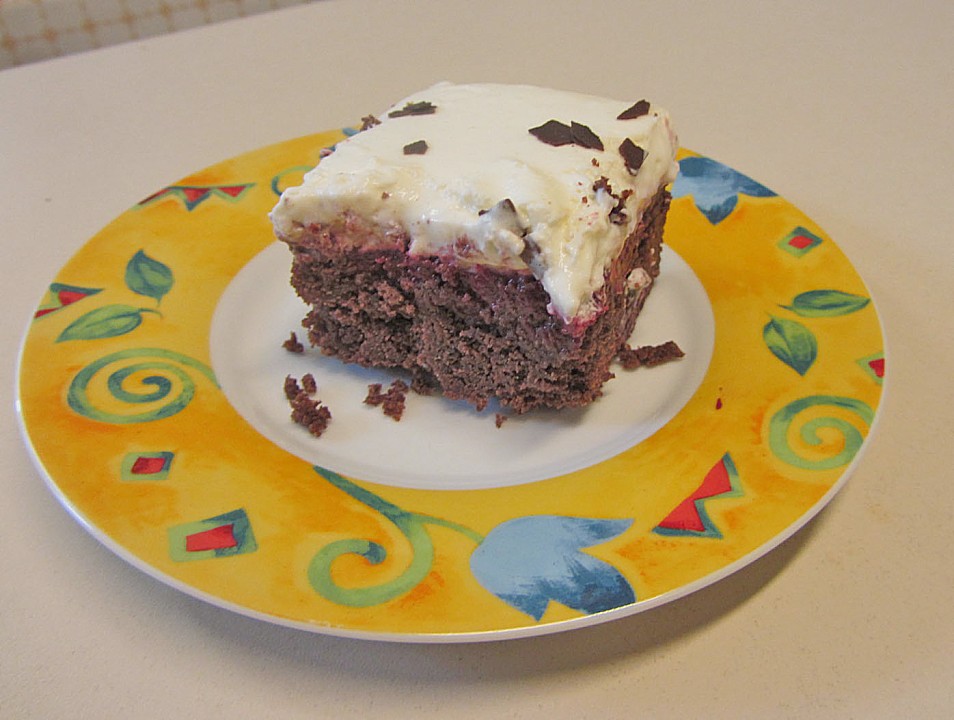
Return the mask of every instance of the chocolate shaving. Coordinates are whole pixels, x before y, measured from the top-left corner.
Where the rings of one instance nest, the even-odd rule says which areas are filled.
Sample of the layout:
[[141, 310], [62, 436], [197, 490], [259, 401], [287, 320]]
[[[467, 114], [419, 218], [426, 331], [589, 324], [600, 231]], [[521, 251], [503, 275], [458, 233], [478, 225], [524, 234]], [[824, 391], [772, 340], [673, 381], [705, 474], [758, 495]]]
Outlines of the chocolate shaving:
[[377, 125], [381, 124], [381, 121], [373, 115], [370, 114], [360, 119], [362, 120], [362, 124], [359, 131], [364, 131], [369, 129]]
[[436, 113], [436, 106], [427, 101], [421, 101], [417, 102], [407, 102], [404, 107], [400, 109], [388, 112], [388, 117], [392, 118], [432, 114]]
[[304, 346], [298, 339], [296, 334], [292, 331], [289, 338], [282, 343], [282, 347], [286, 350], [296, 354], [304, 353]]
[[510, 198], [506, 198], [501, 201], [496, 206], [504, 209], [510, 212], [516, 212], [516, 208], [513, 202]]
[[645, 151], [636, 145], [629, 138], [625, 138], [619, 147], [619, 151], [629, 172], [634, 175], [637, 174], [645, 158]]
[[540, 248], [535, 241], [528, 236], [524, 238], [524, 247], [520, 254], [520, 258], [528, 267], [531, 266], [534, 260], [540, 253]]
[[599, 137], [587, 126], [571, 120], [571, 133], [574, 143], [585, 148], [603, 151], [604, 147]]
[[513, 202], [510, 198], [505, 198], [489, 209], [482, 209], [478, 211], [478, 216], [482, 216], [495, 209], [499, 208], [516, 214], [516, 208]]
[[423, 140], [419, 140], [403, 146], [403, 153], [406, 155], [422, 155], [427, 152], [428, 148], [427, 142]]
[[602, 151], [604, 147], [599, 137], [587, 126], [573, 121], [569, 126], [553, 118], [542, 125], [530, 129], [529, 132], [544, 143], [557, 147], [572, 144], [589, 149]]
[[650, 109], [650, 104], [647, 100], [643, 99], [635, 103], [630, 107], [623, 111], [617, 118], [619, 120], [635, 119], [648, 114]]
[[626, 189], [619, 196], [613, 195], [617, 200], [616, 204], [609, 214], [609, 218], [612, 224], [623, 225], [628, 221], [628, 216], [625, 210], [625, 202], [633, 193], [633, 189]]
[[625, 370], [632, 370], [642, 366], [652, 367], [684, 357], [684, 353], [675, 341], [668, 341], [659, 345], [651, 346], [641, 346], [635, 349], [626, 344], [618, 352], [617, 359]]
[[556, 120], [551, 119], [542, 125], [530, 129], [529, 132], [542, 142], [554, 146], [560, 146], [574, 143], [573, 133], [570, 127]]
[[626, 223], [628, 219], [625, 209], [625, 201], [633, 194], [633, 190], [627, 189], [620, 194], [615, 193], [607, 177], [602, 176], [593, 183], [593, 191], [597, 192], [601, 190], [605, 191], [610, 197], [616, 200], [615, 206], [610, 210], [609, 215], [610, 222], [614, 224], [621, 225]]

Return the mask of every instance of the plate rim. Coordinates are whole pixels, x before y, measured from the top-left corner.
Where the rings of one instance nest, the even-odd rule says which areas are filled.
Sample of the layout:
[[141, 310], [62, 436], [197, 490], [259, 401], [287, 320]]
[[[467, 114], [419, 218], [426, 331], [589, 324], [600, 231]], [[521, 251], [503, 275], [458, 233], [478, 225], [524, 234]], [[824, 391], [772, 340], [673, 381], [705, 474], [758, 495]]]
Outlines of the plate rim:
[[[111, 537], [77, 507], [49, 470], [35, 445], [23, 409], [23, 385], [26, 371], [25, 356], [34, 318], [30, 318], [21, 336], [17, 352], [15, 401], [19, 432], [33, 464], [58, 502], [74, 520], [108, 550], [151, 578], [203, 602], [250, 618], [293, 629], [349, 639], [389, 642], [434, 644], [482, 642], [528, 638], [588, 627], [639, 614], [680, 599], [727, 578], [766, 555], [797, 533], [821, 512], [843, 488], [856, 471], [878, 431], [888, 398], [891, 381], [886, 372], [881, 381], [873, 417], [860, 445], [847, 465], [841, 468], [839, 476], [819, 499], [788, 525], [770, 539], [729, 563], [690, 582], [662, 593], [608, 610], [550, 622], [528, 622], [521, 626], [462, 632], [400, 632], [356, 629], [319, 621], [307, 622], [257, 610], [198, 588], [155, 567]], [[881, 342], [881, 353], [887, 363], [890, 351], [882, 313], [878, 311], [879, 301], [846, 254], [845, 260], [865, 290], [874, 310]], [[335, 131], [322, 131], [264, 146], [222, 161], [218, 164], [306, 138], [321, 136]], [[66, 261], [73, 260], [105, 227], [78, 245]], [[65, 267], [59, 266], [52, 276], [57, 276]], [[686, 264], [695, 272], [690, 261]]]

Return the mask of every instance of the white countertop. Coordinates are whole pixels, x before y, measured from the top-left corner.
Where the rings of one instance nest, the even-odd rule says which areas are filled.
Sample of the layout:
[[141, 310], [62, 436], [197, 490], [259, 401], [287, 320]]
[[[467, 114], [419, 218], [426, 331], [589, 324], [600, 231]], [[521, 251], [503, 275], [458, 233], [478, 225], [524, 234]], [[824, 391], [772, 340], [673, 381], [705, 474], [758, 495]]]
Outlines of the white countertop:
[[[954, 5], [844, 2], [818, 8], [802, 3], [654, 3], [637, 15], [631, 2], [409, 2], [327, 1], [0, 72], [0, 180], [6, 200], [0, 217], [4, 311], [0, 505], [0, 718], [357, 717], [737, 718], [760, 717], [947, 718], [954, 704], [954, 564], [946, 553], [954, 541], [954, 485], [948, 453], [954, 422], [954, 329], [951, 322], [954, 209], [950, 196]], [[673, 111], [683, 144], [744, 171], [799, 206], [835, 239], [869, 285], [883, 320], [888, 346], [888, 379], [877, 430], [852, 479], [829, 507], [784, 545], [731, 577], [679, 601], [617, 622], [534, 639], [466, 645], [400, 645], [314, 635], [253, 620], [193, 599], [142, 574], [99, 545], [54, 500], [22, 445], [15, 413], [16, 348], [38, 301], [54, 273], [93, 233], [150, 191], [201, 167], [269, 143], [345, 124], [439, 79], [523, 82], [622, 97], [646, 95]]]

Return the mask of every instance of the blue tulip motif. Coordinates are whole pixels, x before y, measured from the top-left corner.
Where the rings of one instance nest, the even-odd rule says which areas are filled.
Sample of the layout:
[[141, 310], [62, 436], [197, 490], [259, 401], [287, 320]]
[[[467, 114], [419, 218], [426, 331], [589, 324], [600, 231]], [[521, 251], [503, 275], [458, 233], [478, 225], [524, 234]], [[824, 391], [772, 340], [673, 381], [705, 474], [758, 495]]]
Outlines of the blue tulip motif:
[[740, 194], [756, 197], [774, 197], [776, 193], [746, 176], [727, 166], [706, 157], [695, 156], [683, 158], [679, 161], [680, 169], [672, 189], [672, 198], [692, 196], [696, 206], [713, 225], [720, 223], [730, 215], [737, 205]]
[[473, 553], [470, 561], [471, 571], [483, 587], [513, 607], [540, 621], [551, 600], [556, 601], [583, 613], [592, 614], [635, 602], [635, 593], [623, 575], [611, 565], [580, 550], [608, 541], [624, 532], [632, 525], [632, 519], [616, 520], [544, 515], [522, 517], [507, 521], [495, 527]]

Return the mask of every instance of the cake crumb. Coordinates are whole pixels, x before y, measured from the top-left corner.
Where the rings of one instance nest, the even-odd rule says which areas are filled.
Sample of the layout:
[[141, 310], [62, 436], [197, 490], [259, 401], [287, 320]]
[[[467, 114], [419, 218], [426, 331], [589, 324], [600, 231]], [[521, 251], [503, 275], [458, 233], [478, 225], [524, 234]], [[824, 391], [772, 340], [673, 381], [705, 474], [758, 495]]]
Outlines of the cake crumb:
[[298, 339], [296, 333], [292, 331], [289, 338], [283, 342], [282, 347], [288, 351], [293, 353], [300, 354], [304, 352], [304, 346]]
[[284, 379], [284, 394], [289, 401], [293, 400], [302, 390], [296, 378], [289, 375]]
[[321, 436], [327, 428], [332, 418], [329, 408], [317, 398], [313, 397], [307, 388], [312, 387], [317, 391], [317, 386], [312, 375], [304, 376], [310, 380], [303, 378], [304, 386], [300, 385], [298, 380], [290, 375], [285, 378], [284, 389], [291, 408], [291, 419], [296, 423], [304, 427], [316, 438]]
[[368, 384], [368, 392], [363, 402], [366, 404], [374, 406], [380, 405], [383, 401], [382, 384], [379, 383]]
[[649, 346], [641, 346], [635, 349], [625, 344], [616, 357], [625, 370], [632, 370], [642, 366], [653, 367], [683, 357], [684, 353], [675, 341], [668, 341], [659, 345]]
[[382, 383], [370, 383], [364, 403], [373, 406], [381, 406], [384, 414], [399, 422], [405, 409], [407, 391], [411, 388], [403, 381], [398, 379], [392, 382], [387, 392], [382, 392]]
[[301, 379], [301, 385], [305, 392], [306, 392], [310, 395], [314, 395], [318, 391], [317, 383], [314, 377], [311, 373], [306, 373]]
[[497, 428], [500, 428], [507, 420], [509, 416], [503, 413], [496, 413], [495, 418], [495, 424]]

